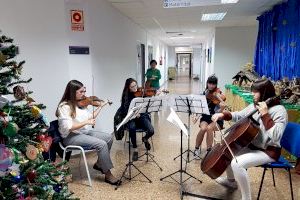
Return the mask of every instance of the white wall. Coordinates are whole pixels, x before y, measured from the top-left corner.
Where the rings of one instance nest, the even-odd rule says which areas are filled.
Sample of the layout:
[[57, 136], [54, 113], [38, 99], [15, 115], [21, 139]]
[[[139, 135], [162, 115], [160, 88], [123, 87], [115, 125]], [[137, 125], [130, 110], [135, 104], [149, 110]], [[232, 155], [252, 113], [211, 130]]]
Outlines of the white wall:
[[[68, 46], [86, 46], [90, 47], [91, 43], [90, 36], [90, 28], [89, 24], [90, 20], [90, 14], [88, 10], [88, 5], [87, 1], [77, 0], [65, 0], [65, 28], [68, 38], [67, 42]], [[91, 54], [88, 55], [68, 54], [67, 59], [68, 57], [68, 63], [69, 73], [70, 79], [74, 79], [79, 80], [87, 87], [87, 94], [92, 94], [92, 73]], [[84, 20], [84, 31], [72, 31], [71, 29], [70, 10], [83, 10]]]
[[23, 69], [23, 78], [26, 79], [32, 77], [33, 81], [25, 86], [25, 89], [31, 90], [34, 92], [32, 96], [36, 101], [44, 103], [48, 108], [43, 112], [45, 112], [49, 120], [55, 119], [54, 114], [57, 105], [62, 95], [65, 86], [69, 79], [69, 73], [67, 55], [68, 51], [67, 42], [67, 36], [65, 30], [65, 17], [64, 2], [60, 0], [28, 0], [24, 1], [16, 0], [2, 0], [0, 8], [0, 28], [4, 34], [15, 39], [15, 44], [19, 45], [20, 53], [17, 57], [17, 60], [25, 60], [26, 62]]
[[[20, 55], [18, 56], [20, 60], [25, 59], [27, 63], [24, 68], [23, 73], [25, 77], [32, 77], [34, 81], [27, 87], [34, 92], [33, 98], [37, 101], [43, 103], [48, 107], [45, 112], [49, 120], [55, 119], [54, 113], [68, 81], [72, 79], [77, 79], [84, 83], [87, 87], [87, 95], [92, 95], [92, 76], [94, 76], [94, 83], [95, 87], [94, 94], [102, 98], [108, 98], [114, 102], [113, 107], [104, 108], [97, 122], [96, 128], [109, 131], [113, 130], [113, 117], [120, 104], [121, 93], [126, 79], [130, 77], [136, 78], [137, 71], [137, 50], [136, 45], [140, 43], [145, 44], [146, 53], [144, 54], [147, 56], [147, 45], [150, 44], [154, 47], [154, 58], [158, 60], [160, 56], [166, 57], [163, 61], [163, 65], [158, 66], [162, 73], [162, 83], [166, 80], [168, 48], [166, 45], [154, 37], [149, 35], [146, 31], [131, 21], [105, 0], [67, 0], [63, 1], [59, 0], [28, 0], [24, 1], [16, 0], [2, 0], [0, 10], [0, 28], [5, 34], [14, 38], [16, 42], [20, 47]], [[84, 9], [85, 32], [72, 32], [70, 29], [70, 9]], [[69, 55], [69, 51], [68, 46], [90, 46], [90, 55]], [[148, 68], [147, 58], [146, 56], [146, 68]]]
[[176, 65], [176, 58], [175, 47], [171, 46], [169, 46], [168, 49], [168, 67], [175, 67]]
[[[201, 82], [206, 83], [207, 77], [216, 72], [213, 70], [215, 69], [214, 65], [215, 63], [215, 59], [214, 55], [215, 49], [215, 30], [211, 30], [211, 31], [210, 35], [209, 33], [203, 45], [202, 56], [203, 58], [202, 63], [203, 61], [201, 72]], [[212, 50], [211, 51], [210, 53], [211, 55], [211, 62], [208, 62], [208, 49]]]
[[[162, 77], [160, 80], [160, 85], [163, 85], [165, 82], [167, 78], [167, 69], [168, 59], [167, 55], [168, 50], [168, 46], [162, 42], [151, 35], [147, 33], [147, 46], [152, 46], [153, 46], [153, 59], [155, 59], [157, 61], [158, 65], [157, 64], [157, 69], [159, 69]], [[146, 56], [146, 70], [150, 67], [150, 63], [148, 63], [148, 57], [147, 59], [148, 53], [148, 47], [147, 47]], [[161, 66], [159, 62], [161, 56], [163, 61], [162, 64]]]
[[202, 62], [201, 64], [202, 58], [202, 48], [200, 47], [194, 47], [193, 49], [193, 53], [192, 70], [193, 76], [198, 76], [200, 79], [201, 71], [201, 66]]
[[249, 27], [224, 27], [216, 28], [215, 37], [215, 47], [214, 70], [216, 74], [219, 78], [219, 87], [224, 90], [224, 85], [228, 83], [232, 83], [232, 78], [236, 73], [242, 69], [241, 67], [248, 62], [253, 61], [253, 58], [255, 47], [257, 35], [257, 26], [251, 26]]

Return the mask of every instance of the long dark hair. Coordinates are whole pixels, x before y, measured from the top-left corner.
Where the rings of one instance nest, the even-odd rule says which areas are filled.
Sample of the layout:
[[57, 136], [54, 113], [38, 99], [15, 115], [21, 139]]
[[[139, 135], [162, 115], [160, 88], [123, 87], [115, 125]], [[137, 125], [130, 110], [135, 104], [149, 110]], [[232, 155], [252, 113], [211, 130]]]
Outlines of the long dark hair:
[[[251, 91], [255, 92], [259, 92], [260, 93], [260, 97], [259, 102], [265, 101], [268, 99], [276, 96], [275, 89], [273, 83], [268, 79], [259, 79], [254, 82], [251, 87]], [[272, 106], [280, 104], [280, 100], [278, 99], [269, 104], [268, 107], [272, 107]]]
[[122, 94], [121, 103], [124, 104], [128, 99], [128, 98], [130, 91], [130, 85], [133, 81], [134, 82], [137, 84], [137, 81], [136, 80], [132, 78], [128, 78], [125, 82], [125, 83]]
[[[65, 102], [70, 106], [71, 110], [71, 116], [73, 119], [76, 115], [76, 107], [77, 103], [76, 96], [76, 91], [84, 86], [80, 81], [76, 80], [73, 80], [69, 81], [66, 87], [63, 95], [59, 103], [58, 107], [61, 106], [61, 103], [64, 102]], [[58, 109], [57, 107], [56, 114], [57, 118], [59, 116]]]
[[217, 88], [218, 80], [218, 79], [214, 74], [210, 76], [209, 76], [206, 83], [206, 90], [208, 90], [208, 84], [212, 84], [216, 85], [216, 86], [215, 90]]

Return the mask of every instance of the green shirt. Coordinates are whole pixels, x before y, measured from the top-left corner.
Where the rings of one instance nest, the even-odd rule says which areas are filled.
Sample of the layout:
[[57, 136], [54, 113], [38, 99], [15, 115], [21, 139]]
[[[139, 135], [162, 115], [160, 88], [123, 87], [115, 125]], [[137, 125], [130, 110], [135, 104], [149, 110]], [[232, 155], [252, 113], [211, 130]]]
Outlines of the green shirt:
[[[161, 75], [159, 70], [155, 68], [154, 69], [150, 68], [149, 68], [146, 73], [147, 80], [150, 81], [150, 87], [158, 88], [160, 87], [159, 82], [160, 78], [161, 80]], [[154, 75], [155, 79], [153, 80], [149, 79], [152, 78]]]

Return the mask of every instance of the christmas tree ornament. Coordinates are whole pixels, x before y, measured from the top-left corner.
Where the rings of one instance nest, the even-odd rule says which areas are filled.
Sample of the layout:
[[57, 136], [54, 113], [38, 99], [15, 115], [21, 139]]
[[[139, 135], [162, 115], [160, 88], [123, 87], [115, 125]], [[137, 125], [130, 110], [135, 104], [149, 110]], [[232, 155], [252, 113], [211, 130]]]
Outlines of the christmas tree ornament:
[[33, 117], [45, 125], [49, 127], [50, 125], [50, 124], [47, 118], [37, 106], [32, 106], [31, 109], [31, 111], [33, 115]]
[[35, 119], [37, 119], [41, 117], [41, 113], [42, 113], [40, 109], [36, 106], [32, 106], [31, 109], [32, 114]]
[[29, 160], [35, 160], [37, 158], [38, 154], [38, 149], [34, 146], [29, 144], [28, 146], [27, 144], [26, 151], [26, 155]]
[[14, 137], [17, 133], [19, 130], [19, 128], [17, 124], [13, 122], [8, 122], [6, 127], [4, 128], [3, 132], [5, 133], [3, 134], [9, 137]]
[[13, 176], [13, 180], [15, 183], [19, 183], [21, 180], [21, 176], [19, 175], [17, 176]]
[[50, 127], [50, 124], [46, 116], [42, 113], [41, 114], [39, 120], [45, 125], [48, 127]]
[[4, 144], [0, 144], [0, 171], [5, 172], [12, 164], [13, 158], [13, 154], [10, 149], [5, 146]]
[[24, 100], [26, 96], [26, 91], [25, 93], [24, 87], [23, 87], [19, 85], [18, 85], [13, 88], [13, 92], [15, 99], [20, 100]]
[[41, 134], [37, 136], [37, 140], [40, 141], [44, 140], [46, 137], [46, 135], [45, 134]]
[[52, 142], [52, 137], [48, 136], [46, 137], [41, 141], [42, 143], [42, 145], [44, 152], [48, 152], [51, 146]]
[[54, 192], [55, 190], [58, 194], [62, 189], [62, 185], [60, 184], [56, 184], [58, 185], [54, 186]]
[[26, 175], [27, 179], [30, 183], [34, 182], [34, 181], [37, 176], [37, 172], [33, 169], [29, 171], [29, 173], [28, 171]]
[[7, 98], [1, 95], [0, 96], [0, 109], [2, 109], [9, 101]]
[[10, 170], [10, 174], [14, 177], [20, 176], [20, 167], [19, 169], [20, 165], [20, 164], [13, 163], [12, 166], [11, 165], [8, 169]]

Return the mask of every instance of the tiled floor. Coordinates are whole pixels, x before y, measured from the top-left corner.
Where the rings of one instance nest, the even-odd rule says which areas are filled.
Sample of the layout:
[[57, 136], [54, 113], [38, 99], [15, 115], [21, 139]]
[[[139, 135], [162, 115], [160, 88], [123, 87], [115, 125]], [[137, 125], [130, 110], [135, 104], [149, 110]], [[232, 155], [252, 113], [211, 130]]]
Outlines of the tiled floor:
[[[178, 129], [166, 121], [169, 111], [163, 111], [152, 116], [155, 132], [153, 139], [155, 151], [150, 153], [155, 154], [155, 159], [163, 169], [162, 173], [152, 162], [145, 163], [145, 161], [135, 162], [136, 166], [152, 180], [152, 183], [148, 183], [146, 179], [140, 175], [129, 182], [125, 180], [118, 190], [104, 182], [104, 176], [91, 168], [97, 157], [95, 153], [89, 153], [88, 158], [92, 179], [93, 187], [89, 187], [83, 161], [80, 166], [78, 165], [79, 157], [75, 158], [70, 161], [70, 166], [73, 173], [73, 182], [69, 184], [70, 189], [75, 192], [75, 196], [84, 199], [112, 199], [117, 200], [126, 199], [130, 200], [139, 199], [180, 199], [180, 188], [178, 184], [170, 178], [160, 182], [161, 178], [179, 169], [180, 165], [180, 159], [174, 160], [172, 159], [180, 153], [180, 135]], [[205, 195], [223, 199], [241, 199], [240, 190], [230, 191], [217, 184], [207, 176], [202, 173], [200, 169], [200, 161], [193, 161], [187, 165], [187, 171], [204, 182], [201, 184], [192, 178], [186, 181], [184, 185], [185, 190], [193, 193]], [[276, 188], [273, 187], [271, 173], [267, 172], [261, 196], [261, 199], [268, 199], [277, 200], [290, 199], [290, 195], [288, 175], [284, 170], [275, 170]], [[199, 93], [203, 88], [199, 82], [195, 81], [191, 81], [186, 77], [182, 77], [177, 80], [168, 82], [168, 88], [171, 94], [180, 94]], [[113, 173], [120, 177], [128, 160], [128, 150], [127, 145], [124, 149], [124, 140], [122, 141], [114, 141], [111, 153], [114, 165]], [[262, 172], [262, 168], [253, 168], [248, 170], [251, 179], [252, 195], [256, 199]], [[292, 172], [294, 195], [295, 199], [300, 199], [300, 176]], [[191, 146], [193, 149], [195, 139], [198, 129], [197, 125], [191, 124]], [[138, 140], [140, 153], [144, 151], [144, 147], [141, 143], [141, 138], [139, 135]], [[178, 114], [183, 121], [187, 122], [187, 114]], [[187, 147], [187, 138], [183, 137], [184, 149]], [[194, 197], [184, 197], [184, 199], [199, 199]], [[133, 175], [137, 174], [137, 170], [132, 170]], [[179, 175], [173, 177], [179, 181]]]

